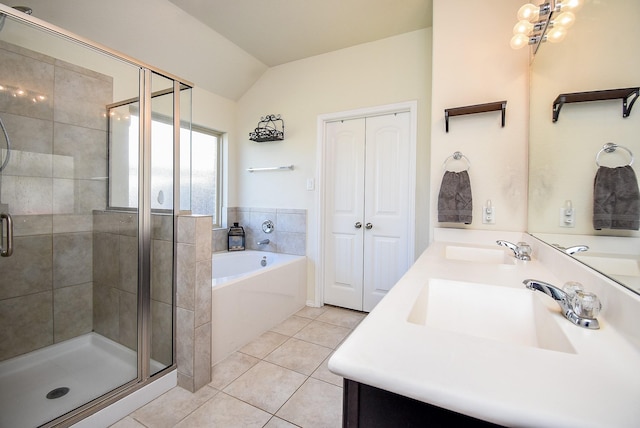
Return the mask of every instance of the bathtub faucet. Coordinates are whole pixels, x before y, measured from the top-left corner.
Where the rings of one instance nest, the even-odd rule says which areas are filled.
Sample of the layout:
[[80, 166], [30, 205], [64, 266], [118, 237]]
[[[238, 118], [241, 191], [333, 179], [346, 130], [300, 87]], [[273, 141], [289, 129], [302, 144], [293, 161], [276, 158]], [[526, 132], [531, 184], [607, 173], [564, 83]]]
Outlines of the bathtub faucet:
[[271, 242], [270, 241], [269, 239], [262, 239], [264, 240], [257, 241], [257, 245], [267, 245]]

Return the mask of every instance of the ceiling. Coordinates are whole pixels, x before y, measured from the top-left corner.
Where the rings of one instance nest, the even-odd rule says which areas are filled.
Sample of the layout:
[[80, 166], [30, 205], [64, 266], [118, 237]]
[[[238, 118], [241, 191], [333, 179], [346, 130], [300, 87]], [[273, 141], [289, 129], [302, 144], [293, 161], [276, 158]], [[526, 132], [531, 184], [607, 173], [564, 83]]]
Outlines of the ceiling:
[[174, 4], [223, 36], [267, 66], [273, 66], [340, 49], [432, 26], [432, 0], [169, 0]]

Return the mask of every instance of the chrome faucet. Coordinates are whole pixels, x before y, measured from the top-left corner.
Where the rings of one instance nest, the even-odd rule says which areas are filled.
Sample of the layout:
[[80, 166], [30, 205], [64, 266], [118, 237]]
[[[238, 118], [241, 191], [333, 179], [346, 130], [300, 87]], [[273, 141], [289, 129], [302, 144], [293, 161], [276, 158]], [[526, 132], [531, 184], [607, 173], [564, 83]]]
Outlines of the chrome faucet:
[[516, 245], [508, 241], [502, 240], [497, 240], [496, 243], [501, 246], [504, 246], [512, 250], [516, 259], [526, 261], [531, 261], [531, 247], [527, 243], [523, 242], [518, 242]]
[[574, 246], [566, 248], [564, 250], [566, 253], [571, 255], [580, 252], [585, 252], [589, 250], [589, 247], [585, 245], [576, 245], [578, 246]]
[[578, 245], [570, 247], [564, 247], [558, 244], [553, 244], [551, 245], [566, 253], [570, 255], [572, 255], [579, 252], [585, 252], [589, 250], [589, 247], [585, 245]]
[[257, 245], [268, 245], [270, 242], [270, 240], [268, 239], [264, 239], [256, 242]]
[[[553, 285], [533, 279], [526, 279], [523, 282], [528, 289], [540, 291], [553, 299], [560, 305], [564, 317], [576, 325], [590, 329], [599, 329], [599, 321], [594, 317], [598, 314], [601, 307], [600, 303], [596, 296], [591, 293], [582, 292], [581, 290], [575, 292], [575, 296], [571, 296], [566, 292]], [[589, 304], [576, 298], [576, 297], [588, 295], [596, 301]]]

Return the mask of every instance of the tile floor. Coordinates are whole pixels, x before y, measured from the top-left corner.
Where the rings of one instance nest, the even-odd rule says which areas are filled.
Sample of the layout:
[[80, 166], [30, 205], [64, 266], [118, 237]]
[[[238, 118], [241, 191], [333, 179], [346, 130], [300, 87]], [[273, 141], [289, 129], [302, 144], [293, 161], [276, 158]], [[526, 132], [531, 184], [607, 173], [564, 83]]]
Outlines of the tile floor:
[[331, 354], [367, 314], [330, 306], [319, 308], [306, 307], [213, 367], [212, 382], [195, 393], [176, 387], [113, 425], [112, 428], [213, 427], [250, 427], [283, 428], [289, 427], [320, 428], [340, 427], [342, 415], [342, 379], [328, 371], [327, 362]]

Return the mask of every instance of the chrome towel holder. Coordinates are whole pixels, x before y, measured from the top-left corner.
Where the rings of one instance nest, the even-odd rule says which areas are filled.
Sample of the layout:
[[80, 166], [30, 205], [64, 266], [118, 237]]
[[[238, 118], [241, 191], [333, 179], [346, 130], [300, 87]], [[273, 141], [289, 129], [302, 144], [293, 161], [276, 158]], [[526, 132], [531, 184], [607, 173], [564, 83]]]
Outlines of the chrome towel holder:
[[290, 170], [294, 170], [294, 165], [289, 165], [285, 166], [267, 167], [256, 168], [250, 167], [252, 168], [247, 168], [247, 171], [251, 173], [253, 172], [266, 171], [271, 171]]
[[599, 168], [601, 166], [599, 162], [600, 156], [604, 153], [612, 153], [619, 149], [623, 150], [629, 155], [630, 159], [629, 163], [626, 165], [631, 166], [634, 161], [634, 156], [632, 152], [626, 147], [609, 142], [609, 143], [604, 144], [602, 148], [598, 152], [595, 159], [596, 164]]
[[463, 171], [467, 171], [471, 168], [471, 164], [468, 158], [463, 154], [459, 151], [457, 151], [453, 153], [453, 154], [446, 158], [443, 164], [443, 169], [447, 170], [446, 169], [449, 162], [449, 161], [454, 160], [458, 161], [459, 160], [463, 160], [467, 163], [467, 168]]

